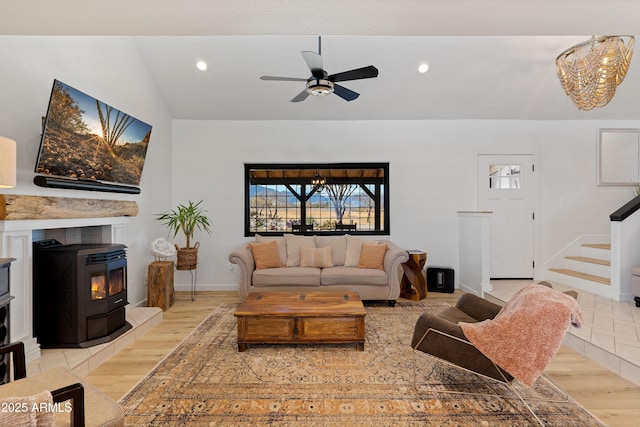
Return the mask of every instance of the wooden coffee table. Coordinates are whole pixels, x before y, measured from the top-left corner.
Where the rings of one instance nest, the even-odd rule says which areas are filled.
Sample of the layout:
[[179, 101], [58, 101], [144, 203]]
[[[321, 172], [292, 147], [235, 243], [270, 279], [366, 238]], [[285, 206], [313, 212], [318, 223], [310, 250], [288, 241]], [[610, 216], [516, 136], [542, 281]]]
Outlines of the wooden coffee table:
[[243, 301], [234, 314], [237, 318], [238, 330], [238, 351], [245, 352], [248, 344], [317, 343], [355, 343], [358, 350], [364, 351], [365, 335], [364, 318], [366, 314], [363, 304], [357, 292], [253, 292]]

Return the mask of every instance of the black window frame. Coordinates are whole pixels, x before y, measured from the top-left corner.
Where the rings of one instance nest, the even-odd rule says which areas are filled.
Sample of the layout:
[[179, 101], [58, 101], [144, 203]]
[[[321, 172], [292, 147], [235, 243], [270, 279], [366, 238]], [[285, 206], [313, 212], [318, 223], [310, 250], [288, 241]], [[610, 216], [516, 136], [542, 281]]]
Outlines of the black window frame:
[[[244, 221], [245, 237], [251, 237], [257, 234], [268, 236], [281, 236], [285, 234], [318, 235], [390, 235], [390, 205], [389, 162], [363, 163], [352, 162], [354, 163], [244, 163], [245, 180]], [[350, 183], [379, 186], [377, 197], [381, 204], [374, 207], [375, 215], [379, 216], [374, 225], [378, 223], [381, 229], [367, 230], [326, 230], [322, 229], [304, 230], [251, 231], [251, 186], [256, 184], [252, 180], [251, 174], [252, 170], [295, 170], [320, 171], [332, 169], [381, 169], [384, 177], [372, 178], [341, 178], [339, 183]], [[301, 185], [310, 186], [309, 182], [294, 178], [260, 178], [259, 182], [265, 185]], [[305, 200], [300, 200], [302, 210], [306, 208]], [[327, 184], [336, 182], [334, 178], [328, 177]]]

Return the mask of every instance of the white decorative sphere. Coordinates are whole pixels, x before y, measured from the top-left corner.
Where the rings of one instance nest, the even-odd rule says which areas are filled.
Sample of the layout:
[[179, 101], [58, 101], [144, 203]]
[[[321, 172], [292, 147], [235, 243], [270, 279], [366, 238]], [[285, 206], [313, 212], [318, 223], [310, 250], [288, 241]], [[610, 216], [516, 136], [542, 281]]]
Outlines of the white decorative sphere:
[[151, 244], [151, 249], [154, 256], [161, 257], [169, 257], [174, 255], [176, 251], [175, 246], [164, 238], [158, 238], [153, 240]]

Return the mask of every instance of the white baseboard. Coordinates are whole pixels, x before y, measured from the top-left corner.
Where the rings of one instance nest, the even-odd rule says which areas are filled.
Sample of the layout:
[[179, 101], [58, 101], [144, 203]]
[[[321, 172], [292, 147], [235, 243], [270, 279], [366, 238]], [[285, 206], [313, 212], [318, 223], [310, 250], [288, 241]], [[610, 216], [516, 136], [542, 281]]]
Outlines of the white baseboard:
[[468, 286], [462, 283], [459, 283], [458, 288], [459, 289], [466, 293], [471, 293], [478, 296], [482, 297], [482, 295], [478, 295], [478, 290], [473, 287]]
[[137, 303], [129, 303], [126, 308], [129, 309], [129, 308], [138, 307], [147, 307], [148, 298], [147, 300], [145, 297], [145, 299]]
[[[196, 284], [196, 291], [238, 291], [238, 284]], [[191, 284], [174, 284], [174, 291], [191, 291]]]

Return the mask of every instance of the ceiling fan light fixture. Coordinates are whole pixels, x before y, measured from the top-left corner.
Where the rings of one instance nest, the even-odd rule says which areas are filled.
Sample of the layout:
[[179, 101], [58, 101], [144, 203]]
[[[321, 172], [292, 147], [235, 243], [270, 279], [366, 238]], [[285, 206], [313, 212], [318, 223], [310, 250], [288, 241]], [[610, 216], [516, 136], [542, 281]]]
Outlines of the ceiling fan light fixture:
[[308, 80], [306, 86], [306, 90], [310, 95], [319, 96], [325, 96], [330, 94], [334, 92], [334, 83], [328, 80], [312, 78]]

